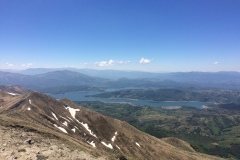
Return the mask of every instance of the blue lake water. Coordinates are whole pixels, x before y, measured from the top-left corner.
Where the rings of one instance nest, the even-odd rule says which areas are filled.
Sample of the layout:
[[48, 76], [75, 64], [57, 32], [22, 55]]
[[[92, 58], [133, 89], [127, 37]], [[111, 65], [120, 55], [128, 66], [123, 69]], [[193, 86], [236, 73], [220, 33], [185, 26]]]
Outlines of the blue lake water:
[[92, 95], [102, 93], [104, 92], [94, 92], [90, 91], [92, 92], [73, 92], [62, 94], [47, 94], [53, 97], [58, 99], [61, 98], [67, 98], [73, 101], [98, 101], [106, 103], [129, 103], [135, 105], [145, 105], [155, 107], [164, 107], [183, 106], [190, 106], [200, 108], [204, 106], [210, 104], [206, 102], [187, 101], [158, 101], [140, 100], [131, 99], [117, 98], [103, 98], [91, 97], [87, 97], [85, 96]]

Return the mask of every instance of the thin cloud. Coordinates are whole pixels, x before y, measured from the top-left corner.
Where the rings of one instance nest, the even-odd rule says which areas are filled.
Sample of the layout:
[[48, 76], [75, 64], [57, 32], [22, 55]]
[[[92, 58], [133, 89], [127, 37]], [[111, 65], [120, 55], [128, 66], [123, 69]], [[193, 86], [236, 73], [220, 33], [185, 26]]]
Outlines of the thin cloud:
[[6, 63], [7, 66], [10, 67], [14, 67], [15, 65], [10, 63]]
[[111, 65], [115, 62], [111, 59], [112, 60], [109, 60], [108, 64]]
[[32, 66], [32, 63], [27, 63], [29, 64], [23, 64], [20, 66], [24, 67], [28, 67]]
[[141, 58], [139, 62], [141, 64], [147, 64], [151, 62], [151, 60], [143, 58]]
[[63, 67], [68, 68], [74, 68], [74, 66], [72, 65], [70, 66], [66, 65]]
[[130, 62], [132, 61], [127, 60], [129, 61], [120, 60], [118, 61], [114, 61], [114, 63], [122, 65], [121, 64], [131, 63]]
[[94, 64], [100, 67], [108, 66], [112, 66], [116, 64], [122, 65], [120, 64], [130, 63], [130, 61], [116, 60], [112, 60], [112, 59], [108, 61], [105, 61], [97, 62]]
[[112, 61], [110, 60], [111, 61], [105, 61], [97, 62], [94, 64], [100, 67], [113, 65], [112, 64]]
[[216, 61], [212, 63], [214, 64], [215, 65], [219, 64], [220, 63]]

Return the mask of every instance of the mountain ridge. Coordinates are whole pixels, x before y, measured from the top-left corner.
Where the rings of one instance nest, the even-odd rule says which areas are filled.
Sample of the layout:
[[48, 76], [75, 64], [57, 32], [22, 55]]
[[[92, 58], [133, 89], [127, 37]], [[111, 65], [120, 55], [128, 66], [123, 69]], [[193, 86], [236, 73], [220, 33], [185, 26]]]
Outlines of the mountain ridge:
[[98, 113], [77, 105], [69, 100], [65, 99], [57, 100], [44, 94], [37, 92], [32, 92], [25, 94], [14, 95], [1, 91], [0, 108], [0, 118], [4, 121], [8, 121], [8, 126], [14, 124], [21, 127], [27, 127], [31, 129], [50, 134], [63, 139], [69, 143], [73, 143], [83, 148], [87, 151], [96, 152], [101, 155], [110, 155], [114, 156], [121, 155], [130, 159], [157, 159], [161, 156], [161, 159], [221, 159], [219, 158], [210, 156], [194, 152], [189, 152], [175, 147], [161, 140], [140, 131], [126, 123], [119, 120], [104, 116]]

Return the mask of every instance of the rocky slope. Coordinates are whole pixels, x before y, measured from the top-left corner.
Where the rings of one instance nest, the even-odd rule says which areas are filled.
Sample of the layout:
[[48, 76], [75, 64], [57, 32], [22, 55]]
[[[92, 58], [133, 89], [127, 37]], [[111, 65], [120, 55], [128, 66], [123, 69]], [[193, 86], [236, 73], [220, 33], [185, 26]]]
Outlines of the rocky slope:
[[[33, 159], [40, 159], [39, 156], [47, 159], [57, 159], [62, 153], [68, 157], [67, 159], [77, 159], [77, 156], [71, 156], [82, 151], [85, 151], [81, 153], [87, 153], [89, 157], [84, 159], [98, 158], [113, 159], [149, 159], [147, 160], [166, 159], [180, 159], [220, 159], [218, 158], [198, 153], [190, 149], [186, 149], [182, 146], [173, 146], [170, 140], [164, 141], [156, 138], [140, 131], [125, 122], [105, 116], [80, 106], [78, 106], [72, 102], [66, 99], [57, 100], [41, 93], [34, 92], [30, 92], [26, 94], [16, 94], [3, 91], [0, 91], [0, 105], [1, 135], [3, 137], [1, 144], [1, 156], [8, 158], [14, 157], [15, 156], [20, 159], [25, 159], [27, 155], [31, 155]], [[19, 144], [17, 148], [12, 147], [13, 152], [7, 150], [9, 150], [8, 146], [13, 146], [13, 144]], [[68, 147], [61, 147], [63, 145], [73, 146], [69, 153]], [[5, 132], [11, 130], [9, 138], [7, 133]], [[11, 142], [10, 136], [15, 141]], [[34, 136], [24, 136], [29, 134]], [[61, 148], [66, 149], [61, 152]], [[34, 143], [32, 144], [32, 138]]]
[[19, 94], [23, 94], [33, 92], [29, 89], [23, 88], [21, 86], [15, 85], [8, 86], [0, 85], [0, 91], [3, 91], [13, 95]]
[[35, 160], [60, 159], [67, 160], [71, 159], [76, 160], [81, 160], [85, 159], [92, 160], [103, 160], [106, 158], [96, 155], [92, 155], [85, 151], [80, 148], [73, 147], [65, 142], [60, 140], [53, 136], [35, 132], [28, 130], [15, 126], [0, 126], [0, 137], [1, 135], [0, 144], [0, 159], [5, 160], [11, 159]]

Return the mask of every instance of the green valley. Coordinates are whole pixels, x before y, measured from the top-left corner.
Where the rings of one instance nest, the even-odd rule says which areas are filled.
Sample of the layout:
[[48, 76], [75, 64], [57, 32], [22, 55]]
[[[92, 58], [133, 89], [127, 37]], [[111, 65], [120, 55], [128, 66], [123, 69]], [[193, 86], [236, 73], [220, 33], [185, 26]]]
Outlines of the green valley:
[[164, 101], [194, 101], [207, 102], [228, 103], [237, 102], [235, 103], [240, 103], [240, 91], [236, 90], [213, 89], [208, 88], [206, 89], [187, 89], [166, 88], [162, 89], [135, 89], [121, 90], [93, 95], [94, 97], [109, 98], [121, 98], [136, 99], [143, 100]]
[[240, 125], [240, 106], [235, 104], [213, 105], [200, 109], [192, 107], [183, 107], [161, 108], [145, 106], [135, 106], [130, 104], [116, 103], [88, 102], [79, 101], [78, 104], [108, 116], [123, 120], [131, 124], [137, 128], [154, 136], [159, 138], [168, 137], [176, 137], [184, 140], [190, 143], [193, 148], [197, 151], [226, 158], [240, 159], [240, 155], [239, 151], [240, 145], [240, 137], [239, 133]]

